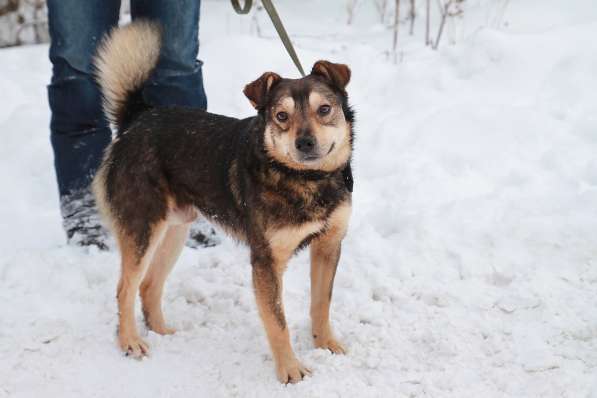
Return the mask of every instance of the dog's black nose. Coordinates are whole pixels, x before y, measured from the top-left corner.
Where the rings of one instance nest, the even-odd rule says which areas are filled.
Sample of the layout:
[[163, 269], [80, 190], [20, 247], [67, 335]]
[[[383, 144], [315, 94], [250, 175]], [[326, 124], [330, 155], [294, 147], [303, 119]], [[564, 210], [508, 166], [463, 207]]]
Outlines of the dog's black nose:
[[316, 142], [314, 137], [309, 135], [304, 135], [296, 139], [295, 144], [296, 148], [301, 152], [307, 154], [313, 152]]

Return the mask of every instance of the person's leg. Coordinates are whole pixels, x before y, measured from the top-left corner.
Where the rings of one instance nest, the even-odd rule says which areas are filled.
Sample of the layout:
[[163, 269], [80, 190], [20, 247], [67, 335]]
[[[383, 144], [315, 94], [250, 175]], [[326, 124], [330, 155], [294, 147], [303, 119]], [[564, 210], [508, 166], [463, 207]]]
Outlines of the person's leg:
[[120, 0], [48, 0], [47, 4], [51, 39], [50, 58], [53, 67], [52, 79], [48, 89], [49, 104], [52, 114], [50, 125], [52, 146], [54, 151], [55, 165], [65, 229], [69, 240], [76, 239], [76, 234], [99, 233], [99, 226], [89, 186], [95, 172], [99, 165], [104, 150], [111, 140], [111, 132], [102, 110], [101, 95], [92, 75], [92, 62], [97, 46], [104, 34], [118, 22]]
[[143, 95], [146, 102], [154, 106], [182, 106], [207, 109], [207, 101], [203, 85], [202, 64], [197, 58], [199, 48], [198, 35], [200, 8], [200, 0], [180, 0], [174, 1], [152, 0], [131, 0], [131, 12], [133, 19], [144, 18], [159, 21], [163, 29], [163, 40], [160, 58], [156, 70], [144, 89]]
[[[163, 40], [160, 58], [156, 70], [144, 88], [143, 97], [145, 102], [154, 106], [180, 106], [207, 109], [207, 100], [203, 85], [202, 62], [197, 59], [199, 50], [198, 34], [200, 14], [200, 0], [179, 0], [175, 1], [151, 0], [131, 0], [131, 13], [133, 19], [141, 18], [158, 21], [163, 28]], [[215, 232], [205, 221], [198, 221], [192, 224], [187, 247], [213, 246], [218, 242]]]

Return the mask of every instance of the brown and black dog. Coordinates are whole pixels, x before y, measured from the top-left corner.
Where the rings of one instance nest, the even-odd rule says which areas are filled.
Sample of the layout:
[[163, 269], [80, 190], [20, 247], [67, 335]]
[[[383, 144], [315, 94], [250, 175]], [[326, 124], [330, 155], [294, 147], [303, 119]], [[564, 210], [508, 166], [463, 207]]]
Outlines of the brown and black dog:
[[154, 69], [160, 54], [160, 28], [149, 22], [137, 22], [112, 32], [102, 43], [96, 61], [98, 78], [104, 97], [106, 113], [117, 129], [117, 135], [109, 147], [94, 181], [96, 199], [117, 240], [121, 254], [122, 272], [117, 291], [119, 314], [118, 338], [121, 350], [138, 358], [148, 353], [148, 345], [140, 338], [135, 324], [134, 303], [139, 290], [147, 327], [159, 334], [169, 334], [175, 331], [166, 326], [161, 307], [161, 298], [165, 280], [181, 251], [191, 223], [198, 215], [207, 218], [250, 247], [253, 281], [257, 304], [275, 360], [277, 375], [281, 382], [296, 382], [310, 372], [296, 358], [291, 346], [282, 301], [282, 276], [288, 261], [297, 250], [310, 245], [311, 259], [311, 307], [312, 329], [315, 346], [328, 349], [335, 353], [344, 353], [344, 348], [335, 338], [330, 325], [329, 312], [334, 278], [351, 211], [352, 175], [350, 165], [353, 142], [353, 112], [349, 106], [345, 88], [350, 78], [350, 69], [345, 65], [319, 61], [313, 67], [311, 74], [301, 79], [285, 79], [270, 71], [245, 87], [244, 92], [257, 111], [257, 116], [241, 120], [186, 108], [152, 108], [143, 103], [142, 88]]

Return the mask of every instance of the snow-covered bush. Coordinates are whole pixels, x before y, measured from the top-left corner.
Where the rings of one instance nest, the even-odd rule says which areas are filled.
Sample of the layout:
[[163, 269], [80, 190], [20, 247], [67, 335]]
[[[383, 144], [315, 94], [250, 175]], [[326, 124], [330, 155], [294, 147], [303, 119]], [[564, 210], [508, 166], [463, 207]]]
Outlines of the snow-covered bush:
[[14, 46], [24, 44], [48, 42], [49, 38], [47, 22], [47, 14], [45, 0], [0, 0], [0, 47]]

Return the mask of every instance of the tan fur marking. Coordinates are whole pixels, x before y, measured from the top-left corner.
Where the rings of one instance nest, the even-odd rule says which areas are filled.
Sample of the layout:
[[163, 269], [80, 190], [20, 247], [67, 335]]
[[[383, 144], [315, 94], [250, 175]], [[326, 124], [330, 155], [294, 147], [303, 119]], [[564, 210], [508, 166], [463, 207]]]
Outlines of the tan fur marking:
[[278, 101], [278, 104], [276, 104], [274, 114], [281, 111], [285, 111], [291, 115], [294, 113], [295, 109], [295, 103], [293, 98], [288, 96], [285, 96]]
[[[301, 380], [304, 375], [310, 374], [310, 370], [302, 365], [296, 358], [291, 346], [289, 331], [285, 324], [282, 298], [282, 271], [279, 266], [272, 270], [253, 267], [253, 277], [257, 306], [264, 325], [276, 367], [276, 372], [278, 380], [282, 383], [295, 383]], [[281, 311], [279, 314], [272, 310], [272, 292], [280, 302], [275, 303], [277, 308]], [[275, 281], [269, 280], [272, 276], [276, 279]], [[284, 322], [282, 325], [280, 322], [280, 316]], [[273, 293], [271, 289], [277, 289]]]
[[140, 21], [112, 30], [110, 34], [101, 44], [94, 62], [98, 71], [97, 80], [101, 87], [104, 98], [104, 110], [113, 124], [117, 124], [116, 116], [120, 113], [119, 109], [124, 105], [122, 101], [133, 91], [141, 86], [148, 78], [158, 61], [161, 44], [161, 37], [159, 28], [156, 24], [145, 21]]
[[[265, 143], [266, 149], [270, 155], [276, 158], [280, 157], [283, 158], [290, 154], [290, 152], [294, 146], [294, 142], [296, 138], [296, 128], [293, 124], [295, 109], [295, 102], [290, 96], [284, 96], [275, 104], [272, 110], [273, 119], [272, 123], [276, 125], [276, 130], [282, 130], [281, 134], [277, 132], [270, 125], [266, 126], [265, 137]], [[275, 115], [280, 112], [286, 112], [288, 115], [288, 122], [280, 122], [277, 120]]]
[[[319, 169], [325, 171], [332, 171], [336, 170], [342, 166], [346, 164], [350, 157], [352, 150], [348, 136], [346, 138], [336, 143], [336, 147], [333, 152], [328, 155], [321, 160], [320, 164]], [[350, 129], [347, 127], [347, 131]]]
[[266, 92], [268, 92], [275, 81], [279, 79], [279, 77], [275, 75], [271, 74], [267, 77], [266, 84]]
[[341, 354], [347, 350], [336, 340], [330, 324], [329, 315], [333, 284], [341, 249], [341, 242], [346, 232], [351, 211], [351, 202], [344, 202], [333, 212], [328, 221], [328, 228], [324, 234], [316, 239], [311, 244], [311, 304], [312, 332], [315, 346], [319, 348], [326, 348], [334, 353]]
[[[319, 168], [325, 171], [331, 171], [336, 169], [345, 164], [350, 156], [351, 149], [349, 139], [350, 129], [350, 125], [345, 118], [341, 106], [331, 103], [329, 99], [317, 91], [312, 91], [309, 96], [310, 117], [313, 121], [311, 124], [314, 134], [326, 154], [334, 143], [334, 147], [330, 153], [321, 160]], [[331, 105], [331, 110], [328, 115], [322, 116], [318, 114], [318, 108], [323, 105]]]
[[199, 216], [199, 212], [192, 206], [187, 206], [183, 207], [176, 207], [170, 208], [168, 215], [168, 223], [171, 225], [180, 225], [189, 224], [196, 220]]
[[350, 201], [346, 201], [338, 206], [332, 213], [329, 218], [327, 222], [329, 227], [328, 226], [326, 236], [335, 235], [336, 239], [340, 240], [344, 238], [349, 222], [352, 210], [352, 205]]
[[199, 216], [199, 212], [194, 206], [190, 205], [184, 205], [182, 206], [178, 205], [175, 199], [171, 194], [166, 197], [166, 202], [168, 211], [166, 220], [169, 226], [183, 225], [191, 223], [196, 220]]
[[249, 100], [253, 107], [257, 109], [264, 105], [263, 102], [268, 92], [273, 84], [277, 81], [281, 79], [281, 77], [275, 73], [271, 72], [265, 72], [256, 80], [246, 85], [243, 91], [245, 95]]
[[166, 326], [161, 306], [162, 297], [165, 281], [175, 264], [184, 246], [191, 224], [187, 224], [171, 226], [167, 230], [163, 239], [155, 253], [148, 270], [144, 277], [140, 287], [140, 292], [144, 317], [148, 328], [159, 334], [173, 334], [175, 330]]
[[108, 159], [112, 145], [110, 143], [104, 154], [104, 159], [93, 180], [92, 185], [92, 191], [94, 195], [97, 207], [103, 220], [112, 231], [116, 226], [107, 200], [106, 189], [106, 175], [108, 163], [107, 159]]
[[318, 221], [316, 222], [310, 222], [300, 225], [269, 229], [266, 233], [266, 239], [269, 241], [273, 256], [278, 266], [285, 267], [286, 263], [298, 246], [307, 236], [319, 232], [324, 226], [323, 222]]
[[141, 259], [138, 259], [138, 254], [136, 244], [132, 239], [122, 232], [118, 231], [117, 236], [122, 258], [121, 267], [121, 276], [118, 286], [117, 295], [119, 314], [119, 325], [118, 334], [120, 347], [128, 355], [138, 358], [148, 354], [148, 345], [139, 336], [135, 323], [134, 309], [135, 299], [141, 282], [150, 263], [152, 262], [154, 254], [161, 242], [167, 229], [167, 222], [163, 221], [152, 227], [152, 233], [148, 247]]
[[331, 105], [329, 100], [319, 92], [314, 91], [310, 93], [309, 98], [309, 103], [311, 110], [312, 111], [316, 111], [319, 107], [320, 106], [325, 104], [330, 105]]
[[[266, 150], [271, 157], [290, 168], [298, 170], [312, 170], [335, 171], [347, 162], [351, 155], [350, 134], [351, 125], [346, 121], [340, 104], [335, 103], [319, 92], [315, 90], [309, 94], [307, 120], [311, 133], [317, 140], [321, 157], [318, 161], [303, 162], [295, 146], [295, 142], [298, 136], [298, 129], [306, 122], [301, 119], [302, 113], [295, 112], [296, 105], [291, 97], [287, 96], [283, 97], [272, 108], [272, 121], [266, 126], [264, 143]], [[281, 111], [288, 112], [289, 118], [287, 122], [281, 123], [275, 119], [275, 115]], [[319, 107], [324, 104], [332, 106], [329, 115], [321, 116], [318, 112]]]
[[267, 125], [264, 134], [264, 142], [266, 150], [271, 157], [291, 168], [294, 164], [289, 157], [291, 145], [297, 135], [294, 130], [290, 129], [286, 132], [279, 134], [273, 131], [272, 125]]
[[310, 370], [304, 367], [296, 358], [290, 344], [289, 332], [285, 322], [282, 295], [283, 283], [282, 276], [287, 263], [299, 244], [308, 236], [319, 232], [324, 226], [324, 222], [311, 222], [300, 225], [288, 226], [267, 229], [265, 236], [269, 243], [274, 263], [271, 268], [253, 267], [253, 278], [257, 302], [260, 314], [264, 324], [272, 352], [275, 360], [278, 379], [283, 383], [295, 383], [301, 380], [305, 374], [310, 374]]
[[324, 77], [343, 91], [350, 80], [351, 72], [347, 65], [341, 64], [333, 63], [324, 60], [320, 60], [315, 63], [312, 69], [312, 74], [316, 74], [320, 75]]

